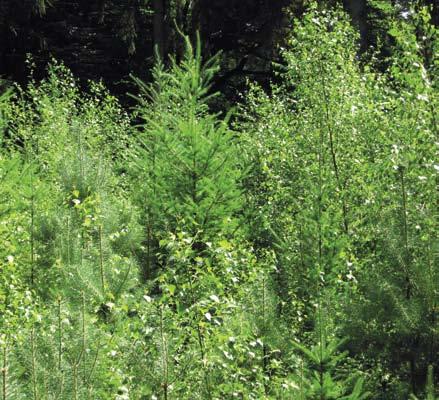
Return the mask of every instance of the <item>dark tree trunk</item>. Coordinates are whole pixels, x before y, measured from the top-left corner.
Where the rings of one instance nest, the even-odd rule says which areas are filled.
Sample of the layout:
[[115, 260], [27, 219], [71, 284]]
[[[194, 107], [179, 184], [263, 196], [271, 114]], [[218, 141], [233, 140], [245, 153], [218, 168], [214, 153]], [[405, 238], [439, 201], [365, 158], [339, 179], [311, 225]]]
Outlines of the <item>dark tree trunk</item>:
[[359, 30], [361, 37], [361, 47], [364, 49], [368, 46], [368, 34], [367, 11], [367, 0], [344, 0], [344, 4], [352, 19], [353, 23]]
[[163, 60], [166, 53], [165, 27], [165, 0], [153, 0], [152, 4], [153, 8], [153, 39], [157, 54], [160, 60]]

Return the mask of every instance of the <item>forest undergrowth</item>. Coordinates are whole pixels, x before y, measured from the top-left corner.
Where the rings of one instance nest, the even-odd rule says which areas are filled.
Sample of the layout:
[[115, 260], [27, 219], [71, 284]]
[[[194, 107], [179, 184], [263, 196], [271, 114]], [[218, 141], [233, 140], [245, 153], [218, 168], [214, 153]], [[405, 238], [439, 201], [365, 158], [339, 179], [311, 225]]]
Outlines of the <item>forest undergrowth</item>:
[[68, 69], [54, 61], [45, 80], [13, 88], [0, 97], [0, 400], [171, 399], [234, 399], [361, 400], [437, 399], [439, 366], [438, 121], [438, 34], [425, 7], [416, 10], [405, 18], [389, 22], [394, 51], [384, 64], [373, 56], [359, 57], [358, 34], [342, 10], [312, 7], [293, 26], [276, 79], [269, 91], [251, 82], [239, 106], [227, 113], [214, 113], [210, 106], [215, 97], [210, 88], [222, 55], [203, 61], [199, 44], [185, 39], [186, 52], [182, 61], [171, 60], [169, 67], [157, 62], [152, 85], [137, 79], [136, 107], [128, 111], [98, 82], [83, 91]]

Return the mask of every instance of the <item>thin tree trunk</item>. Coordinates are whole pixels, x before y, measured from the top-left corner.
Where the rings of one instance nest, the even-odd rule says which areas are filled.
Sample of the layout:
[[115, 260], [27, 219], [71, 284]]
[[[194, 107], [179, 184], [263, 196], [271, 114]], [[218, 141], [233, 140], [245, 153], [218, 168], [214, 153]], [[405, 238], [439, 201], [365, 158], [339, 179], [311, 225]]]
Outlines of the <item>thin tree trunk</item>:
[[4, 343], [3, 352], [3, 359], [2, 378], [2, 391], [3, 397], [2, 395], [3, 400], [7, 400], [7, 370], [8, 366], [7, 359], [8, 354], [7, 343], [7, 338]]

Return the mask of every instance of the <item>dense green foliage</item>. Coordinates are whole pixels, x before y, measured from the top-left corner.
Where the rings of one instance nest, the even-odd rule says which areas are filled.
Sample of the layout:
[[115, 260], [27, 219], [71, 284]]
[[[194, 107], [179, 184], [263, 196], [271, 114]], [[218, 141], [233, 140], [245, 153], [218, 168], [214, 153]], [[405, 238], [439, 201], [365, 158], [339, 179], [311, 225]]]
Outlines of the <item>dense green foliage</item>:
[[387, 22], [393, 48], [389, 58], [365, 62], [358, 57], [358, 34], [343, 11], [311, 6], [287, 37], [276, 79], [269, 90], [251, 81], [240, 105], [228, 113], [214, 113], [211, 104], [217, 105], [212, 86], [220, 65], [220, 56], [203, 61], [200, 43], [184, 39], [182, 56], [172, 60], [166, 68], [158, 59], [150, 85], [135, 77], [139, 91], [136, 108], [127, 113], [101, 83], [91, 83], [87, 91], [81, 90], [68, 68], [53, 62], [45, 80], [9, 90], [0, 99], [0, 400], [75, 399], [237, 399], [363, 400], [436, 399], [439, 366], [438, 153], [438, 35], [427, 8], [417, 7], [405, 18], [390, 18]]

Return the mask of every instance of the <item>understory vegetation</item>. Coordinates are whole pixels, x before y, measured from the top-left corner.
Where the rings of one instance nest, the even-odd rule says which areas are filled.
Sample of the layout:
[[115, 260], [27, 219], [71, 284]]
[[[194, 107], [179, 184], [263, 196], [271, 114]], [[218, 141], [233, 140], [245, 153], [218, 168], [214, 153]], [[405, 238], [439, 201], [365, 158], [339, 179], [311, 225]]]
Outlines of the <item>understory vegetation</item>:
[[420, 8], [404, 18], [389, 22], [393, 52], [385, 63], [372, 55], [366, 60], [358, 56], [358, 34], [341, 9], [322, 10], [312, 6], [295, 24], [282, 54], [284, 64], [276, 66], [278, 77], [269, 90], [250, 81], [239, 106], [227, 113], [212, 112], [215, 96], [210, 85], [219, 68], [220, 56], [203, 61], [199, 44], [184, 38], [185, 56], [166, 65], [156, 64], [151, 85], [137, 79], [136, 107], [128, 111], [98, 82], [83, 91], [68, 69], [54, 61], [45, 80], [6, 91], [0, 99], [0, 400], [171, 399], [236, 399], [361, 400], [437, 399], [439, 364], [439, 290], [438, 195], [439, 173], [437, 29], [431, 24], [427, 8]]

